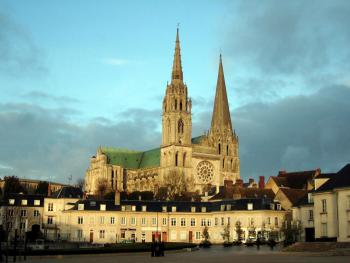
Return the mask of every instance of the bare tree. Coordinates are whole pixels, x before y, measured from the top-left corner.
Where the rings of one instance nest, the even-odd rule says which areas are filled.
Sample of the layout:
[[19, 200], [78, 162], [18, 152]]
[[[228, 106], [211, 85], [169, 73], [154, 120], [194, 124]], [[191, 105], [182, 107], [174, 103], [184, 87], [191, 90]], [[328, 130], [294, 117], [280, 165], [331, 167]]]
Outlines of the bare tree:
[[185, 193], [187, 189], [185, 177], [183, 172], [179, 172], [176, 170], [170, 170], [164, 177], [165, 186], [167, 189], [167, 195], [168, 199], [173, 200], [177, 197], [183, 195], [183, 193]]
[[76, 185], [79, 189], [83, 191], [84, 189], [85, 184], [85, 180], [82, 178], [78, 178], [76, 184]]

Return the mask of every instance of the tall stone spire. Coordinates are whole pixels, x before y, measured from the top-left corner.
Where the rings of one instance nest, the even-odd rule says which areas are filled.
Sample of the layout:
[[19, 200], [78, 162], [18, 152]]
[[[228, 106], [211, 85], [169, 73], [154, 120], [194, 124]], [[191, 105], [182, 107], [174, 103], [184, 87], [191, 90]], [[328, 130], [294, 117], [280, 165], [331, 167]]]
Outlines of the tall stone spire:
[[179, 28], [177, 28], [176, 40], [174, 57], [172, 73], [172, 82], [174, 82], [174, 80], [180, 80], [182, 83], [183, 79], [183, 75], [181, 61], [180, 47], [179, 34]]
[[220, 53], [219, 71], [218, 74], [215, 99], [214, 105], [211, 126], [211, 128], [213, 131], [217, 129], [222, 130], [223, 128], [227, 128], [229, 127], [232, 133], [232, 126], [227, 95], [224, 74], [222, 62], [222, 57]]

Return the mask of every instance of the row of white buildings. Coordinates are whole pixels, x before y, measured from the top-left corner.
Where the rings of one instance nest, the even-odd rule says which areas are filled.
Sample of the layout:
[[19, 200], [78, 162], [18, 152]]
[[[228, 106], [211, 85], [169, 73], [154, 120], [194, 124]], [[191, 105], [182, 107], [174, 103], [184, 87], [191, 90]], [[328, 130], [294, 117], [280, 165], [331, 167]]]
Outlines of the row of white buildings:
[[208, 198], [201, 202], [143, 201], [121, 201], [117, 193], [115, 200], [94, 200], [84, 199], [81, 190], [71, 187], [64, 187], [52, 196], [46, 197], [35, 195], [13, 194], [2, 200], [0, 212], [0, 224], [9, 234], [9, 238], [13, 237], [16, 228], [20, 236], [33, 229], [40, 229], [46, 238], [50, 240], [64, 240], [76, 242], [105, 243], [111, 243], [127, 241], [144, 242], [149, 242], [156, 238], [169, 242], [189, 242], [198, 243], [203, 240], [203, 229], [208, 228], [211, 243], [220, 243], [224, 241], [223, 233], [225, 228], [229, 230], [229, 237], [231, 241], [238, 239], [237, 230], [237, 225], [241, 226], [243, 242], [249, 239], [255, 239], [259, 236], [266, 239], [273, 238], [279, 242], [284, 238], [281, 230], [286, 226], [286, 221], [292, 221], [299, 230], [298, 241], [331, 240], [343, 242], [350, 241], [350, 163], [336, 173], [330, 174], [322, 174], [319, 170], [294, 173], [281, 173], [276, 177], [270, 177], [264, 189], [250, 188], [230, 184], [212, 199]]

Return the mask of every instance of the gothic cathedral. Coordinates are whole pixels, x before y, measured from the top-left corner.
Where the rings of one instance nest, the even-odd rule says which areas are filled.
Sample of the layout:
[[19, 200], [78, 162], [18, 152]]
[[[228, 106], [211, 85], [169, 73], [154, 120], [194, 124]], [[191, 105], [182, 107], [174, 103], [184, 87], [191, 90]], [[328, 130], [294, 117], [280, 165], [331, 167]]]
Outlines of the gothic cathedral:
[[240, 178], [240, 167], [238, 149], [238, 137], [232, 127], [221, 55], [220, 54], [219, 69], [210, 130], [204, 135], [192, 138], [191, 100], [188, 95], [188, 89], [183, 80], [179, 34], [177, 29], [175, 49], [171, 80], [167, 85], [162, 107], [162, 142], [159, 148], [146, 151], [137, 151], [107, 147], [99, 147], [96, 156], [91, 157], [90, 164], [85, 177], [85, 188], [88, 194], [97, 194], [101, 186], [105, 187], [107, 191], [150, 191], [157, 192], [159, 188], [170, 183], [183, 183], [187, 192], [197, 192], [202, 194], [209, 189], [219, 190], [219, 187], [224, 185], [224, 181], [228, 180], [234, 182]]

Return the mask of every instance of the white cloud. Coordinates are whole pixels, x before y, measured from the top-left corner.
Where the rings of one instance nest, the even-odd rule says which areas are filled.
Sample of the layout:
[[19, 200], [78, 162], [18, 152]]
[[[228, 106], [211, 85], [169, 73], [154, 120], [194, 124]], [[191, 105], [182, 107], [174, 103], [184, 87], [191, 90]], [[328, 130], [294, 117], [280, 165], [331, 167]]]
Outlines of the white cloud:
[[129, 63], [129, 61], [124, 59], [116, 58], [104, 58], [103, 60], [102, 58], [102, 63], [109, 65], [115, 66], [119, 66], [124, 65], [128, 63]]
[[1, 164], [0, 165], [0, 170], [13, 170], [13, 167]]

